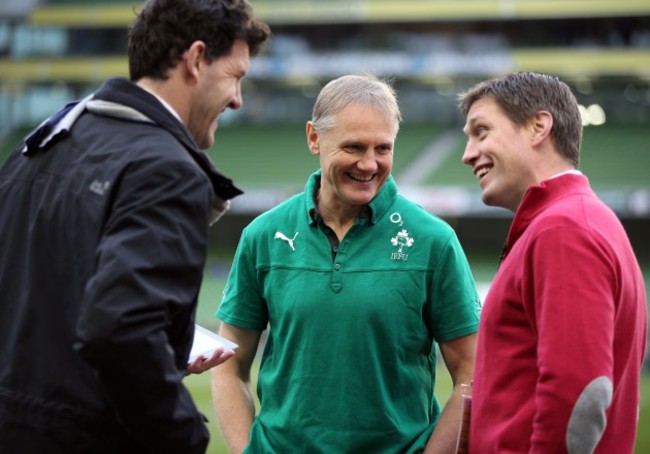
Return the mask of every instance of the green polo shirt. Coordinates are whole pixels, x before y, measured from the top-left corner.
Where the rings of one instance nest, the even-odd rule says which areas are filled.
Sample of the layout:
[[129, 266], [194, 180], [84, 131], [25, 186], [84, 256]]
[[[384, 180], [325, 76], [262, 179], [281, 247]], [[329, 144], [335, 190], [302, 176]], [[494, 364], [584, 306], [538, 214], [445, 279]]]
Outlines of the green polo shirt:
[[257, 389], [262, 408], [251, 429], [250, 453], [379, 453], [416, 452], [423, 448], [441, 411], [433, 392], [436, 368], [436, 344], [478, 331], [480, 304], [468, 263], [454, 232], [446, 223], [399, 195], [392, 176], [369, 205], [370, 217], [360, 218], [339, 244], [333, 260], [329, 239], [314, 219], [314, 193], [320, 182], [320, 170], [310, 177], [304, 191], [256, 218], [243, 232], [217, 316], [226, 323], [255, 330], [269, 329], [260, 369]]

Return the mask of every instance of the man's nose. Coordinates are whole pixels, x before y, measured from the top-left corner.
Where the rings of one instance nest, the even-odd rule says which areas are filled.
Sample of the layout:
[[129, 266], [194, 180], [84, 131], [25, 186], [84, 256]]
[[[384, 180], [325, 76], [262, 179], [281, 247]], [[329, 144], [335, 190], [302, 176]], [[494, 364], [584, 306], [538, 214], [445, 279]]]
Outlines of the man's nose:
[[371, 170], [375, 170], [377, 167], [377, 160], [375, 154], [373, 150], [367, 150], [362, 156], [359, 162], [359, 168], [365, 171]]
[[471, 165], [475, 162], [479, 155], [478, 151], [478, 147], [477, 147], [470, 138], [467, 143], [464, 152], [462, 156], [462, 161], [464, 164]]
[[242, 95], [241, 84], [238, 84], [237, 87], [236, 92], [229, 106], [231, 109], [236, 110], [242, 107], [243, 103], [243, 99]]

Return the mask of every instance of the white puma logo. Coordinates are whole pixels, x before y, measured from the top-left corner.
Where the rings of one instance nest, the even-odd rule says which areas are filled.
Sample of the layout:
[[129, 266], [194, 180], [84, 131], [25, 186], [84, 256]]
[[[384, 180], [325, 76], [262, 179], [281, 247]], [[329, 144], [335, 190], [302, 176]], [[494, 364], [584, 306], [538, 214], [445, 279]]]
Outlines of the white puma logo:
[[284, 234], [279, 231], [275, 233], [274, 238], [275, 239], [279, 239], [287, 242], [290, 247], [291, 247], [292, 251], [295, 251], [294, 242], [295, 238], [297, 237], [299, 232], [296, 232], [293, 238], [289, 238]]

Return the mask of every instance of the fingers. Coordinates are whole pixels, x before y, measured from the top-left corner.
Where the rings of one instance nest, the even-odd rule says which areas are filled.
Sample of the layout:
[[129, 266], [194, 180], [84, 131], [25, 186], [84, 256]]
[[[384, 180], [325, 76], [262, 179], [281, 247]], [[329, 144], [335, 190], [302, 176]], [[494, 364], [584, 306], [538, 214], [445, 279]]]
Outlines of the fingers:
[[235, 351], [221, 347], [218, 347], [210, 357], [199, 356], [195, 361], [190, 364], [187, 369], [187, 373], [199, 374], [216, 366], [224, 362], [234, 356]]

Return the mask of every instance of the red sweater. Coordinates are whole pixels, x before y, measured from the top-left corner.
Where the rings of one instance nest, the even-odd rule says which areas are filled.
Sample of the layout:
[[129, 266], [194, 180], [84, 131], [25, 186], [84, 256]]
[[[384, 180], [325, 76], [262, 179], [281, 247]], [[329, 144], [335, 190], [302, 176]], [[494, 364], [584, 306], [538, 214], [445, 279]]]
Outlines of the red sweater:
[[647, 330], [647, 302], [643, 278], [625, 231], [616, 216], [594, 195], [585, 176], [566, 174], [530, 188], [515, 215], [508, 237], [505, 255], [484, 303], [480, 326], [473, 394], [470, 445], [471, 453], [546, 453], [587, 452], [624, 454], [633, 452], [638, 416], [640, 374], [645, 351]]

